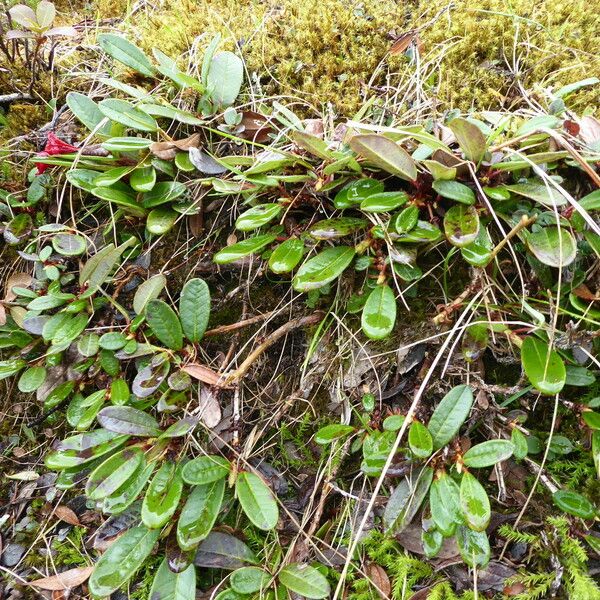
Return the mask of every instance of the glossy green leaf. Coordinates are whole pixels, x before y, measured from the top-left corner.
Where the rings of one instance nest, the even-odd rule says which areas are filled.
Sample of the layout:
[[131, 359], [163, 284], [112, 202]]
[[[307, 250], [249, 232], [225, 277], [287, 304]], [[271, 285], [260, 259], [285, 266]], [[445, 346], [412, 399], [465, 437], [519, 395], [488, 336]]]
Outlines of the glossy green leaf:
[[486, 567], [490, 559], [491, 552], [488, 538], [485, 531], [478, 532], [464, 526], [458, 526], [456, 534], [456, 540], [461, 556], [466, 564], [472, 567], [481, 569]]
[[0, 380], [5, 379], [11, 377], [19, 372], [26, 364], [25, 360], [19, 359], [10, 359], [8, 360], [0, 361]]
[[158, 298], [167, 283], [166, 277], [162, 274], [157, 274], [140, 284], [140, 285], [136, 290], [133, 301], [133, 307], [135, 312], [139, 315], [143, 313], [148, 303], [152, 300]]
[[155, 474], [147, 490], [142, 503], [141, 514], [142, 522], [149, 528], [153, 529], [163, 527], [171, 518], [175, 512], [179, 504], [183, 489], [183, 483], [180, 475], [177, 470], [176, 465], [172, 462], [165, 462]]
[[337, 217], [339, 218], [324, 219], [313, 224], [307, 231], [314, 239], [321, 240], [332, 240], [344, 237], [365, 228], [368, 222], [363, 219], [348, 217]]
[[540, 262], [552, 267], [564, 267], [570, 264], [575, 260], [577, 253], [577, 245], [572, 235], [567, 229], [554, 226], [548, 226], [527, 235], [527, 244], [529, 249]]
[[99, 347], [104, 349], [113, 350], [118, 350], [122, 348], [127, 344], [128, 340], [126, 336], [122, 333], [118, 332], [107, 332], [100, 337], [99, 342]]
[[46, 466], [52, 470], [59, 470], [73, 468], [87, 463], [114, 451], [124, 444], [129, 437], [125, 435], [118, 435], [103, 429], [99, 429], [94, 431], [80, 434], [67, 438], [59, 442], [55, 447], [55, 451], [51, 452], [46, 456], [45, 461]]
[[429, 457], [433, 451], [433, 439], [428, 429], [421, 423], [416, 421], [415, 421], [410, 425], [408, 437], [409, 446], [412, 453], [418, 458], [424, 459]]
[[185, 482], [191, 485], [201, 485], [211, 483], [226, 478], [229, 474], [231, 466], [229, 462], [225, 458], [214, 455], [207, 455], [198, 457], [186, 463], [182, 470], [182, 477]]
[[150, 554], [160, 534], [160, 530], [149, 530], [140, 525], [129, 530], [114, 542], [100, 558], [89, 580], [89, 588], [92, 595], [99, 598], [109, 596], [134, 576]]
[[289, 590], [305, 598], [314, 599], [321, 599], [329, 597], [331, 592], [330, 586], [324, 575], [318, 570], [307, 564], [294, 563], [286, 566], [280, 571], [278, 576], [279, 582]]
[[110, 98], [101, 101], [98, 106], [102, 113], [111, 120], [130, 128], [142, 131], [151, 132], [157, 131], [158, 126], [154, 118], [135, 107], [134, 105], [124, 100]]
[[544, 341], [529, 335], [523, 342], [521, 349], [521, 359], [525, 373], [530, 381], [537, 390], [546, 395], [553, 395], [558, 393], [563, 389], [566, 379], [566, 372], [564, 364], [558, 353], [554, 350]]
[[524, 434], [519, 430], [516, 427], [511, 430], [511, 441], [513, 445], [513, 454], [516, 460], [521, 460], [526, 457], [528, 453], [528, 449], [527, 440]]
[[568, 203], [568, 199], [559, 192], [550, 184], [546, 185], [543, 181], [530, 181], [530, 182], [511, 185], [506, 186], [506, 189], [513, 193], [538, 202], [550, 208], [563, 206]]
[[159, 341], [169, 348], [176, 351], [181, 350], [183, 346], [183, 333], [180, 321], [173, 309], [162, 300], [154, 299], [149, 301], [146, 307], [146, 320], [152, 331]]
[[130, 398], [130, 390], [128, 385], [126, 381], [122, 379], [114, 379], [111, 383], [110, 390], [110, 399], [113, 404], [121, 406], [126, 404]]
[[382, 135], [376, 134], [362, 134], [353, 136], [349, 142], [350, 148], [360, 156], [368, 160], [368, 162], [382, 169], [387, 172], [406, 180], [413, 181], [417, 178], [417, 171], [415, 163], [411, 156], [398, 144]]
[[199, 342], [202, 338], [207, 327], [210, 315], [211, 303], [210, 291], [208, 286], [205, 281], [199, 278], [189, 279], [184, 286], [181, 293], [179, 304], [179, 311], [183, 332], [188, 340], [194, 343]]
[[[152, 145], [153, 140], [139, 137], [114, 137], [105, 141], [101, 144], [102, 148], [110, 152], [135, 152], [147, 149]], [[136, 169], [131, 173], [135, 173]]]
[[472, 529], [476, 531], [484, 531], [489, 523], [491, 516], [491, 511], [489, 499], [485, 490], [478, 480], [470, 472], [464, 472], [460, 486], [460, 505], [463, 517], [467, 525]]
[[474, 242], [478, 238], [480, 223], [478, 213], [473, 207], [458, 204], [451, 207], [446, 213], [444, 217], [444, 228], [447, 239], [455, 246], [462, 248]]
[[576, 492], [568, 490], [559, 490], [553, 494], [552, 498], [555, 505], [563, 511], [567, 513], [583, 519], [591, 520], [597, 515], [597, 511], [593, 504], [584, 496]]
[[426, 221], [419, 220], [416, 225], [409, 231], [401, 235], [397, 241], [403, 243], [429, 243], [438, 241], [442, 236], [441, 230], [435, 225]]
[[473, 395], [469, 386], [465, 385], [459, 385], [450, 390], [435, 409], [429, 422], [428, 427], [433, 439], [433, 446], [436, 450], [446, 445], [458, 432], [461, 426], [469, 415], [473, 402]]
[[167, 558], [165, 558], [156, 573], [148, 598], [151, 600], [195, 600], [196, 596], [196, 574], [194, 565], [189, 565], [186, 569], [179, 573], [172, 572], [169, 567]]
[[31, 367], [24, 371], [18, 381], [18, 390], [24, 393], [30, 393], [36, 391], [45, 381], [47, 373], [46, 368], [41, 366], [34, 367]]
[[274, 529], [277, 524], [279, 513], [278, 507], [275, 499], [270, 489], [260, 477], [250, 472], [240, 472], [236, 480], [235, 489], [235, 493], [248, 519], [258, 528], [264, 530]]
[[121, 36], [113, 34], [100, 34], [97, 39], [100, 46], [105, 52], [126, 66], [131, 68], [145, 76], [151, 77], [156, 73], [149, 59], [141, 49]]
[[429, 497], [431, 515], [434, 522], [444, 536], [449, 536], [454, 534], [457, 524], [462, 523], [462, 516], [460, 504], [460, 489], [457, 483], [446, 473], [442, 473], [431, 485]]
[[136, 501], [146, 486], [148, 481], [152, 475], [155, 467], [154, 463], [147, 464], [144, 460], [141, 465], [124, 486], [122, 486], [112, 495], [104, 499], [101, 503], [101, 509], [103, 513], [114, 515], [121, 514]]
[[375, 287], [371, 292], [363, 308], [361, 319], [361, 327], [366, 336], [376, 340], [385, 338], [390, 334], [394, 327], [396, 319], [396, 313], [397, 309], [395, 296], [391, 288], [386, 283]]
[[414, 471], [410, 477], [404, 477], [398, 484], [389, 499], [384, 512], [383, 519], [386, 530], [397, 534], [403, 531], [410, 523], [418, 511], [421, 505], [428, 493], [433, 479], [433, 470], [429, 467], [424, 467], [419, 471]]
[[180, 547], [184, 550], [190, 550], [195, 548], [199, 542], [206, 538], [212, 529], [220, 511], [225, 489], [225, 478], [211, 483], [194, 487], [191, 492], [183, 508], [177, 524], [177, 540]]
[[80, 270], [79, 281], [81, 287], [87, 284], [87, 294], [90, 295], [97, 290], [100, 286], [104, 284], [115, 267], [123, 251], [128, 247], [134, 243], [134, 238], [129, 238], [127, 241], [115, 248], [114, 244], [110, 244], [103, 248], [91, 257]]
[[146, 228], [148, 232], [154, 235], [163, 235], [172, 229], [178, 217], [178, 213], [168, 208], [160, 207], [150, 211], [147, 217]]
[[440, 179], [433, 182], [432, 186], [435, 191], [443, 197], [454, 200], [465, 205], [473, 205], [476, 201], [475, 195], [472, 189], [460, 182]]
[[142, 463], [144, 459], [144, 454], [140, 448], [136, 447], [130, 447], [122, 450], [111, 456], [99, 465], [89, 476], [86, 486], [86, 495], [92, 500], [100, 500], [112, 494], [120, 488], [136, 471]]
[[178, 181], [161, 181], [155, 185], [150, 191], [145, 193], [143, 197], [142, 204], [143, 208], [153, 208], [160, 205], [175, 200], [184, 194], [187, 190], [184, 184]]
[[160, 432], [158, 424], [155, 418], [146, 412], [129, 406], [108, 406], [99, 412], [97, 419], [100, 425], [106, 429], [116, 433], [133, 435], [143, 437], [156, 437]]
[[383, 182], [369, 178], [363, 178], [353, 181], [346, 185], [338, 192], [334, 198], [334, 206], [339, 209], [343, 209], [358, 205], [370, 195], [384, 191], [384, 186]]
[[309, 260], [302, 264], [292, 282], [294, 289], [299, 292], [305, 292], [322, 287], [338, 278], [345, 269], [349, 266], [353, 259], [355, 254], [354, 248], [345, 246], [336, 246], [338, 247], [327, 248]]
[[491, 466], [512, 456], [514, 448], [511, 441], [498, 439], [496, 440], [489, 440], [471, 447], [463, 456], [463, 460], [465, 465], [472, 468], [482, 468]]
[[444, 541], [444, 537], [441, 532], [436, 529], [428, 531], [423, 530], [421, 534], [421, 540], [425, 556], [430, 559], [436, 557], [439, 553], [442, 547]]
[[474, 266], [483, 267], [487, 265], [491, 259], [491, 253], [493, 246], [492, 241], [486, 228], [480, 226], [478, 235], [475, 241], [461, 248], [461, 255], [467, 263]]
[[224, 264], [236, 261], [251, 254], [256, 253], [275, 240], [277, 236], [276, 234], [263, 234], [249, 238], [226, 247], [216, 253], [213, 258], [214, 262], [218, 264]]
[[314, 441], [321, 445], [326, 445], [332, 443], [332, 442], [345, 437], [354, 432], [355, 430], [354, 426], [339, 424], [332, 424], [320, 428], [315, 435]]
[[138, 192], [147, 192], [151, 191], [156, 183], [156, 170], [152, 167], [139, 167], [132, 171], [129, 178], [129, 183], [134, 190]]
[[408, 196], [405, 192], [399, 191], [394, 192], [382, 192], [370, 195], [361, 202], [360, 208], [363, 212], [372, 213], [390, 212], [403, 205], [407, 202]]
[[112, 203], [121, 208], [131, 215], [139, 217], [145, 216], [146, 212], [135, 199], [132, 195], [123, 191], [109, 187], [95, 187], [90, 191], [94, 196]]
[[250, 566], [252, 567], [242, 567], [232, 572], [229, 579], [229, 584], [234, 591], [240, 594], [253, 594], [266, 589], [271, 577], [266, 571], [258, 567]]
[[304, 252], [304, 242], [298, 238], [290, 238], [277, 246], [273, 251], [268, 262], [269, 267], [273, 272], [278, 274], [290, 272], [296, 267], [301, 260]]
[[486, 150], [486, 140], [480, 128], [472, 122], [460, 117], [456, 117], [450, 121], [448, 125], [454, 134], [458, 143], [466, 158], [477, 163], [483, 158]]
[[283, 209], [283, 205], [276, 203], [266, 203], [264, 204], [260, 204], [245, 211], [238, 217], [235, 223], [236, 229], [243, 231], [250, 231], [261, 227], [276, 219]]
[[414, 205], [410, 205], [405, 208], [394, 217], [391, 223], [396, 232], [401, 235], [407, 233], [413, 229], [418, 224], [419, 211], [418, 207]]

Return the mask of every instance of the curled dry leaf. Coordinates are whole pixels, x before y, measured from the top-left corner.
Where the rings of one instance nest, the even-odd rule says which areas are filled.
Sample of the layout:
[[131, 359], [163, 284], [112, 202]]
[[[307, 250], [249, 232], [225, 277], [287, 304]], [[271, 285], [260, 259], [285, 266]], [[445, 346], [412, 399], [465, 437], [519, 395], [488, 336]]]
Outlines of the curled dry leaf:
[[76, 514], [73, 510], [68, 507], [64, 505], [58, 505], [55, 510], [54, 513], [56, 517], [65, 522], [74, 526], [80, 526], [81, 524]]
[[41, 578], [30, 582], [30, 585], [44, 590], [55, 591], [65, 590], [79, 586], [87, 580], [95, 568], [92, 566], [90, 567], [79, 567], [65, 571], [53, 576]]
[[390, 48], [389, 52], [393, 55], [401, 54], [405, 52], [413, 42], [416, 36], [416, 30], [411, 30], [404, 33], [397, 37]]
[[178, 150], [183, 151], [187, 151], [191, 148], [197, 148], [200, 144], [200, 133], [195, 133], [188, 137], [178, 140], [163, 142], [156, 142], [150, 145], [150, 151], [159, 158], [165, 160], [170, 160], [174, 158]]

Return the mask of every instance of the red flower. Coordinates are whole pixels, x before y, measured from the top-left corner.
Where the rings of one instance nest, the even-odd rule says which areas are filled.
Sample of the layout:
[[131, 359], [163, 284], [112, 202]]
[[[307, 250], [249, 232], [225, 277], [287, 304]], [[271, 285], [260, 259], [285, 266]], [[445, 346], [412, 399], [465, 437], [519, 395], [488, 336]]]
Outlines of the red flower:
[[[68, 153], [77, 152], [78, 148], [61, 140], [52, 132], [50, 132], [47, 137], [47, 141], [43, 151], [36, 155], [40, 157], [64, 154]], [[39, 163], [35, 163], [37, 168], [37, 174], [41, 175], [50, 165], [40, 162]]]

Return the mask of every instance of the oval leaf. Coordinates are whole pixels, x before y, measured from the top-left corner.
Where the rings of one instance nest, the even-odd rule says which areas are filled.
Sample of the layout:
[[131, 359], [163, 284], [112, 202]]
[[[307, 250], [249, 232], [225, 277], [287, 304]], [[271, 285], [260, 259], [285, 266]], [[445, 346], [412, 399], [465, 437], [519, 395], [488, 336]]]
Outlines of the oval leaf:
[[474, 468], [481, 468], [491, 466], [512, 456], [514, 449], [513, 444], [507, 440], [490, 440], [471, 447], [463, 456], [463, 461], [466, 466]]
[[305, 292], [322, 287], [339, 277], [344, 270], [349, 266], [353, 259], [355, 254], [354, 248], [343, 246], [337, 246], [339, 247], [327, 248], [306, 262], [301, 266], [293, 280], [293, 286], [296, 291], [301, 292]]
[[183, 332], [188, 340], [194, 343], [199, 342], [202, 338], [207, 327], [210, 314], [211, 303], [210, 292], [209, 288], [205, 281], [199, 278], [195, 278], [190, 280], [185, 284], [181, 293], [179, 305], [179, 311]]
[[461, 426], [469, 415], [473, 402], [473, 395], [469, 386], [465, 385], [460, 385], [449, 391], [436, 408], [427, 426], [433, 438], [433, 446], [436, 450], [447, 444], [458, 432]]
[[566, 380], [566, 370], [563, 362], [558, 353], [549, 346], [547, 342], [541, 340], [529, 335], [524, 341], [521, 348], [521, 359], [525, 373], [534, 387], [543, 394], [548, 395], [553, 395], [559, 393], [564, 387]]
[[363, 135], [356, 135], [351, 138], [349, 144], [353, 151], [366, 159], [372, 164], [382, 169], [387, 172], [398, 176], [403, 179], [410, 181], [414, 181], [417, 177], [417, 171], [415, 163], [411, 156], [401, 147], [391, 140], [382, 135], [376, 134], [365, 134]]
[[269, 530], [275, 528], [279, 517], [279, 513], [277, 504], [270, 489], [260, 477], [253, 473], [247, 472], [240, 472], [236, 480], [235, 489], [236, 495], [244, 511], [251, 522], [260, 529], [265, 530]]
[[319, 571], [310, 565], [295, 563], [284, 567], [279, 573], [278, 579], [281, 584], [291, 591], [306, 598], [315, 599], [320, 599], [329, 597], [330, 593], [330, 586], [324, 575]]
[[160, 530], [149, 530], [142, 526], [129, 529], [122, 537], [117, 539], [100, 558], [89, 580], [89, 587], [92, 594], [101, 597], [109, 596], [131, 578], [143, 564], [153, 548], [160, 534]]
[[148, 302], [146, 309], [146, 320], [152, 331], [157, 338], [170, 349], [177, 351], [182, 349], [183, 345], [183, 333], [180, 321], [173, 309], [161, 300], [155, 299]]
[[387, 284], [379, 285], [372, 290], [363, 308], [361, 319], [361, 323], [362, 329], [366, 336], [372, 339], [382, 339], [388, 336], [393, 329], [395, 323], [397, 310], [395, 297], [393, 291]]

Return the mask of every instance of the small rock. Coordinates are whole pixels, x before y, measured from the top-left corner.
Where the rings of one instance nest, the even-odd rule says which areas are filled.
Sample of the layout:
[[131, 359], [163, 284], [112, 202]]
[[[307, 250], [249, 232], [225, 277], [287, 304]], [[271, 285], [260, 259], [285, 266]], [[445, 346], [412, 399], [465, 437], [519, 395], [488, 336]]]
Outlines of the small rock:
[[18, 564], [24, 554], [26, 550], [26, 546], [16, 543], [12, 543], [7, 545], [2, 555], [2, 563], [5, 567], [9, 568], [13, 567]]

